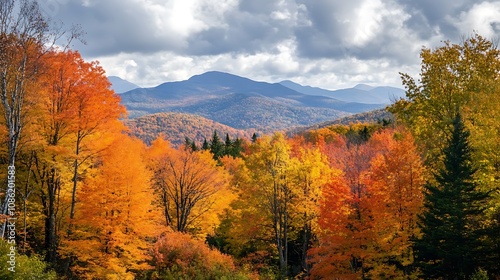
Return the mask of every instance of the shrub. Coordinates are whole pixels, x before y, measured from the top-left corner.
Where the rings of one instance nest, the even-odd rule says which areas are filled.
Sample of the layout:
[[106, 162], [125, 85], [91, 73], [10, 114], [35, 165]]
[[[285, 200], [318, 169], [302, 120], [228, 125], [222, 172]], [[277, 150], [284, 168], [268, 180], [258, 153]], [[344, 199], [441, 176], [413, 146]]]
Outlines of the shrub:
[[230, 256], [223, 254], [217, 250], [211, 249], [203, 242], [192, 237], [190, 235], [178, 232], [172, 232], [159, 239], [152, 250], [154, 270], [149, 277], [152, 279], [191, 279], [195, 280], [216, 279], [251, 279], [247, 274], [238, 270]]

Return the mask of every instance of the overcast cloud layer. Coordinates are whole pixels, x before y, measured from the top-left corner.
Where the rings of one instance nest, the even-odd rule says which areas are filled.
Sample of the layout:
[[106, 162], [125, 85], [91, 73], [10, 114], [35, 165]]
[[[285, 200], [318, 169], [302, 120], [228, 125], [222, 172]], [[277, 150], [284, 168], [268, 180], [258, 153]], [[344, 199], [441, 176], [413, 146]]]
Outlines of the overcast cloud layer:
[[109, 75], [116, 75], [142, 86], [155, 86], [163, 82], [187, 79], [191, 76], [212, 70], [224, 71], [262, 81], [276, 82], [287, 79], [303, 84], [332, 89], [350, 87], [360, 83], [375, 85], [389, 85], [401, 87], [398, 71], [417, 75], [420, 68], [419, 52], [423, 46], [432, 48], [442, 45], [442, 41], [460, 42], [462, 38], [476, 32], [489, 39], [498, 40], [500, 33], [500, 1], [454, 0], [235, 0], [39, 0], [44, 13], [57, 21], [63, 21], [66, 25], [79, 24], [86, 33], [85, 37], [86, 45], [75, 43], [74, 47], [88, 60], [99, 60]]

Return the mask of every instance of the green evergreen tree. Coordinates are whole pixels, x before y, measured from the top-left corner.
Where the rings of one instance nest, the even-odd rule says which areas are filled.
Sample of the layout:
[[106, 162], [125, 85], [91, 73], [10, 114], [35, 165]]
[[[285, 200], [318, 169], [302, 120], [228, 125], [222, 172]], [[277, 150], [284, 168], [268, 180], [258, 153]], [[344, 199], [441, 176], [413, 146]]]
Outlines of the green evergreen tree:
[[358, 133], [360, 138], [362, 142], [367, 142], [371, 136], [371, 135], [366, 125], [365, 127], [364, 125], [363, 129], [361, 129]]
[[185, 137], [184, 148], [186, 149], [190, 148], [192, 142], [191, 141], [189, 137]]
[[199, 150], [195, 142], [196, 141], [191, 141], [189, 137], [185, 137], [185, 141], [184, 146], [185, 149], [191, 149], [193, 151], [197, 151]]
[[224, 156], [227, 155], [231, 155], [232, 157], [233, 151], [233, 143], [230, 138], [229, 136], [230, 135], [226, 133], [226, 138], [224, 144]]
[[210, 148], [210, 146], [206, 138], [204, 138], [204, 141], [202, 145], [202, 150], [209, 150]]
[[435, 174], [435, 182], [427, 182], [426, 187], [427, 191], [425, 195], [424, 210], [419, 222], [422, 232], [421, 238], [415, 241], [415, 249], [417, 264], [422, 270], [425, 279], [468, 279], [479, 267], [484, 254], [482, 241], [484, 232], [480, 230], [479, 224], [483, 213], [483, 206], [488, 195], [478, 189], [473, 177], [476, 170], [473, 166], [471, 159], [471, 148], [468, 141], [469, 133], [465, 128], [459, 113], [453, 121], [453, 132], [444, 151], [444, 167]]
[[198, 151], [199, 149], [195, 142], [193, 141], [192, 140], [190, 147], [192, 151]]
[[210, 142], [210, 151], [213, 155], [213, 157], [216, 161], [217, 160], [223, 156], [224, 150], [223, 142], [220, 139], [217, 133], [217, 131], [214, 131], [212, 138]]
[[252, 143], [255, 143], [256, 142], [258, 137], [257, 137], [256, 133], [253, 133], [252, 138]]
[[238, 138], [236, 138], [234, 142], [233, 140], [232, 147], [232, 152], [231, 156], [235, 157], [239, 157], [243, 156], [241, 154], [243, 151], [243, 143], [242, 139]]

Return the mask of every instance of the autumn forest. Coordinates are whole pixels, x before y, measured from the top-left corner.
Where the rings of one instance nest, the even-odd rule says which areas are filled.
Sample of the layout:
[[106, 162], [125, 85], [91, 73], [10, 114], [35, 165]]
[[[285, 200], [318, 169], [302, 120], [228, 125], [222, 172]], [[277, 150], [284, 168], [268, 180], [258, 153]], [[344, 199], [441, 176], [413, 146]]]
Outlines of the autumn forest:
[[386, 108], [395, 118], [334, 125], [292, 133], [281, 132], [239, 138], [214, 132], [204, 142], [187, 138], [184, 144], [172, 145], [162, 134], [146, 142], [134, 137], [127, 126], [127, 111], [111, 88], [103, 68], [95, 61], [85, 61], [77, 51], [54, 43], [78, 38], [78, 30], [53, 32], [33, 1], [26, 1], [17, 14], [13, 0], [0, 3], [0, 184], [0, 259], [0, 279], [500, 279], [500, 77], [500, 49], [492, 42], [475, 33], [459, 43], [444, 42], [440, 48], [421, 50], [421, 72], [417, 78], [401, 73], [407, 96]]

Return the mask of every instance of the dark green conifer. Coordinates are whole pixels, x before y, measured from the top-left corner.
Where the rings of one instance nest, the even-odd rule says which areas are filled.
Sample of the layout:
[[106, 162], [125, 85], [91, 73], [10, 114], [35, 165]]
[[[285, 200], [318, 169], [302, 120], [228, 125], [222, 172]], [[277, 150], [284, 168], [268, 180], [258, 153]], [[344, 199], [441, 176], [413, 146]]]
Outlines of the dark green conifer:
[[191, 141], [189, 137], [185, 137], [185, 140], [184, 145], [186, 148], [191, 146]]
[[233, 151], [233, 143], [230, 138], [229, 136], [230, 135], [226, 133], [226, 138], [224, 144], [224, 155], [231, 155], [233, 154], [232, 149]]
[[243, 143], [242, 139], [238, 138], [236, 138], [234, 142], [233, 140], [232, 147], [232, 154], [230, 154], [234, 157], [239, 157], [243, 156], [241, 154], [243, 151]]
[[253, 133], [252, 138], [252, 143], [255, 143], [256, 142], [258, 137], [257, 137], [256, 133]]
[[193, 141], [192, 140], [190, 147], [192, 151], [198, 151], [199, 149], [195, 142]]
[[419, 225], [422, 231], [422, 237], [416, 241], [414, 246], [417, 264], [421, 268], [424, 279], [468, 279], [481, 264], [481, 260], [484, 256], [482, 240], [484, 240], [484, 233], [480, 228], [480, 221], [483, 217], [483, 207], [489, 194], [479, 191], [474, 179], [475, 169], [472, 162], [471, 149], [468, 141], [469, 133], [465, 127], [458, 113], [453, 122], [453, 132], [444, 151], [444, 165], [434, 176], [436, 182], [427, 182], [426, 187], [427, 191], [425, 195], [423, 214], [419, 216]]
[[224, 150], [223, 143], [220, 139], [217, 133], [217, 131], [214, 131], [212, 138], [210, 142], [210, 151], [213, 155], [213, 157], [216, 161], [217, 160], [223, 156]]
[[210, 148], [209, 144], [206, 138], [204, 138], [204, 141], [202, 145], [202, 150], [209, 150]]

